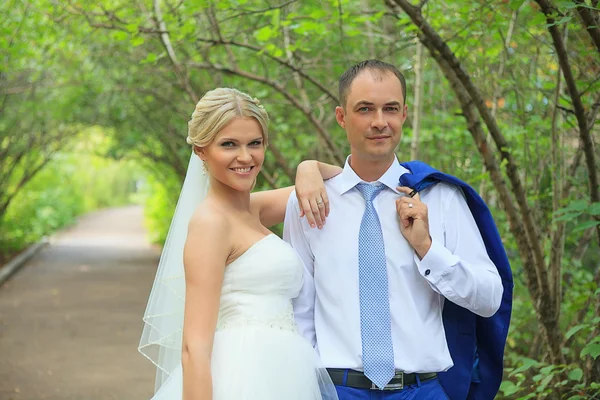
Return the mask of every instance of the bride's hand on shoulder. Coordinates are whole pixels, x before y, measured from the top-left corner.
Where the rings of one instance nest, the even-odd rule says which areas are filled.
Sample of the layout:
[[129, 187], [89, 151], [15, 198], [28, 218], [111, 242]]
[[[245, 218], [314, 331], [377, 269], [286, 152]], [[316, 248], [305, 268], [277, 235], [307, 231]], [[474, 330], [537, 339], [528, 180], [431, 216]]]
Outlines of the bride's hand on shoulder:
[[300, 209], [300, 217], [306, 216], [308, 222], [311, 227], [315, 227], [322, 228], [330, 211], [330, 205], [325, 186], [324, 181], [331, 178], [340, 173], [343, 170], [339, 167], [312, 160], [302, 161], [298, 166], [295, 183], [295, 189], [296, 195]]
[[321, 229], [329, 213], [329, 202], [325, 188], [324, 181], [316, 161], [304, 161], [298, 165], [295, 182], [295, 191], [300, 209], [300, 217], [306, 216], [308, 222], [311, 227], [317, 227]]
[[340, 173], [343, 170], [339, 167], [311, 160], [301, 162], [297, 168], [296, 185], [283, 188], [252, 193], [250, 199], [252, 213], [258, 215], [261, 223], [268, 228], [284, 221], [287, 206], [291, 192], [295, 189], [300, 209], [300, 217], [306, 216], [310, 226], [322, 228], [329, 213], [329, 202], [325, 188], [324, 181]]

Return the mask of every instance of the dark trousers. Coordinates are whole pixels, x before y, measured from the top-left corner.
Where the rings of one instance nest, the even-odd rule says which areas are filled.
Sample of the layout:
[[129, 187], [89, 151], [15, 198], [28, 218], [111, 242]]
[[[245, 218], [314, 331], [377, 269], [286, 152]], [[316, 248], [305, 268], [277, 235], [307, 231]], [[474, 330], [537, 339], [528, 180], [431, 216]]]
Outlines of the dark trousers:
[[419, 400], [448, 400], [448, 397], [444, 391], [437, 378], [423, 382], [419, 382], [413, 385], [406, 386], [404, 389], [387, 391], [357, 388], [349, 387], [340, 385], [336, 385], [336, 389], [340, 400]]

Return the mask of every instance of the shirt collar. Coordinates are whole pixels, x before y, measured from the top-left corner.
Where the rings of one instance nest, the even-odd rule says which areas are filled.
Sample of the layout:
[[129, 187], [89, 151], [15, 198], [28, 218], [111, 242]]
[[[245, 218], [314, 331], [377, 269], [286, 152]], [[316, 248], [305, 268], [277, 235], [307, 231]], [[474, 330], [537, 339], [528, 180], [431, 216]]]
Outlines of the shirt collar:
[[[396, 189], [399, 185], [399, 179], [402, 174], [406, 173], [410, 173], [410, 171], [399, 164], [396, 156], [394, 156], [394, 160], [388, 170], [376, 181], [386, 186], [397, 194], [401, 193]], [[359, 183], [364, 182], [355, 172], [350, 165], [349, 161], [351, 156], [347, 156], [343, 170], [337, 181], [340, 194], [343, 194], [355, 187]]]

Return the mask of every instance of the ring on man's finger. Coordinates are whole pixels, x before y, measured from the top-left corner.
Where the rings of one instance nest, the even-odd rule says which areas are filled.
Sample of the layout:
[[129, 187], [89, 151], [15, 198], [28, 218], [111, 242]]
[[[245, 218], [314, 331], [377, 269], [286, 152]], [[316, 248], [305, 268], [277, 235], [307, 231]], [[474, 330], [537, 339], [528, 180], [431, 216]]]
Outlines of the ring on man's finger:
[[408, 207], [411, 208], [413, 208], [413, 203], [408, 203]]

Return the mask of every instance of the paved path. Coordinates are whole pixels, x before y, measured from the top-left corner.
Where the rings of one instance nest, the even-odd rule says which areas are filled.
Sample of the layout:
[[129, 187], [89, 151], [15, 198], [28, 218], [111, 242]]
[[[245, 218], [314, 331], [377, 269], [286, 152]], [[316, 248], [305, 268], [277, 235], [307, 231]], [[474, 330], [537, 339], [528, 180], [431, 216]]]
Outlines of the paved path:
[[111, 399], [126, 400], [149, 399], [153, 390], [154, 370], [153, 365], [136, 351], [142, 327], [141, 321], [160, 252], [146, 243], [142, 220], [142, 210], [138, 207], [125, 207], [96, 212], [85, 216], [73, 227], [52, 238], [50, 246], [42, 251], [0, 288], [0, 400], [100, 400]]

